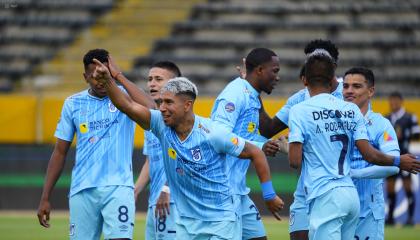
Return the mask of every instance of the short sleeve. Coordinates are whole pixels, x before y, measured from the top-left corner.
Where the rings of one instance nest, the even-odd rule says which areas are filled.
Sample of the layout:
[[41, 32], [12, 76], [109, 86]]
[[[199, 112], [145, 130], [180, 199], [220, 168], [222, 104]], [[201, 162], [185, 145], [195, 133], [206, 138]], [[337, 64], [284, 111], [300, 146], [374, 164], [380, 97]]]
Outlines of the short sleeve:
[[400, 150], [399, 148], [397, 136], [395, 131], [388, 119], [382, 118], [383, 124], [381, 127], [380, 133], [377, 139], [378, 141], [380, 151], [387, 154], [395, 156], [400, 155]]
[[214, 124], [212, 128], [210, 139], [210, 141], [214, 149], [219, 153], [225, 153], [236, 157], [240, 155], [244, 148], [245, 144], [245, 140], [242, 138], [231, 132], [223, 126], [219, 126], [218, 124]]
[[295, 107], [292, 107], [289, 113], [289, 143], [296, 142], [304, 143], [304, 134], [303, 130], [304, 128], [300, 120], [299, 115], [299, 109]]
[[241, 107], [240, 101], [236, 100], [231, 97], [224, 97], [216, 100], [215, 107], [211, 115], [211, 119], [219, 123], [224, 125], [231, 130], [233, 129], [237, 121], [237, 120], [240, 116], [242, 105]]
[[353, 106], [354, 118], [355, 125], [354, 132], [354, 141], [361, 140], [369, 140], [369, 138], [367, 132], [366, 123], [364, 118], [358, 107], [354, 104], [351, 105]]
[[151, 116], [150, 123], [150, 130], [156, 137], [160, 138], [164, 129], [165, 129], [166, 124], [165, 126], [160, 110], [156, 110], [150, 109]]
[[70, 100], [67, 99], [64, 104], [63, 107], [60, 118], [58, 122], [56, 130], [54, 136], [60, 139], [70, 142], [73, 140], [76, 130], [72, 120], [71, 111], [71, 104]]
[[305, 92], [306, 91], [302, 90], [293, 95], [288, 99], [286, 103], [275, 115], [277, 118], [285, 124], [288, 125], [289, 123], [289, 114], [292, 107], [297, 104], [303, 101], [304, 101]]

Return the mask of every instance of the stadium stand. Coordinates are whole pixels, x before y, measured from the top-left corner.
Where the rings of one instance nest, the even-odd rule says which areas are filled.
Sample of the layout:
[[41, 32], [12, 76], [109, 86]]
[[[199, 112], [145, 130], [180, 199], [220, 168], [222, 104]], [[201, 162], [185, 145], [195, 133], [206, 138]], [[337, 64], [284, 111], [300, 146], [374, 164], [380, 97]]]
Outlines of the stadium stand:
[[146, 75], [145, 70], [152, 62], [163, 59], [168, 59], [178, 63], [186, 76], [198, 82], [202, 93], [214, 94], [220, 91], [225, 84], [237, 75], [234, 66], [239, 65], [247, 52], [254, 47], [263, 46], [274, 49], [279, 55], [281, 60], [281, 85], [273, 93], [286, 96], [301, 88], [301, 84], [297, 79], [300, 67], [304, 62], [303, 47], [309, 41], [316, 38], [328, 38], [337, 44], [340, 50], [338, 74], [343, 74], [350, 66], [363, 65], [373, 69], [381, 82], [377, 90], [377, 95], [382, 97], [397, 86], [408, 96], [420, 96], [419, 84], [420, 78], [419, 64], [420, 36], [419, 1], [405, 1], [383, 0], [361, 2], [348, 0], [294, 1], [285, 0], [273, 1], [232, 0], [228, 1], [214, 0], [194, 6], [189, 20], [175, 24], [170, 37], [157, 41], [149, 55], [138, 57], [135, 61], [131, 77], [141, 79]]

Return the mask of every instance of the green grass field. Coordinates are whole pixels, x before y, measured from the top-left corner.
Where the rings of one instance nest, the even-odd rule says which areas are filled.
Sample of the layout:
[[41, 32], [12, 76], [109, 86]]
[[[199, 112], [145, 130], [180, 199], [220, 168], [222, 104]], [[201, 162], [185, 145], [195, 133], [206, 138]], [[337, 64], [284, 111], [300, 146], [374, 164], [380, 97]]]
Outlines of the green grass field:
[[[42, 228], [38, 223], [35, 212], [27, 212], [0, 212], [0, 227], [1, 239], [16, 240], [49, 240], [68, 239], [68, 214], [61, 212], [53, 212], [50, 219], [51, 227], [48, 229]], [[280, 222], [270, 217], [265, 217], [264, 220], [269, 239], [273, 239], [277, 240], [284, 239], [288, 239], [287, 224], [287, 218]], [[419, 239], [420, 229], [419, 227], [413, 228], [385, 228], [385, 240], [412, 240]], [[136, 217], [134, 239], [144, 239], [144, 232], [145, 218], [144, 214], [138, 214]]]

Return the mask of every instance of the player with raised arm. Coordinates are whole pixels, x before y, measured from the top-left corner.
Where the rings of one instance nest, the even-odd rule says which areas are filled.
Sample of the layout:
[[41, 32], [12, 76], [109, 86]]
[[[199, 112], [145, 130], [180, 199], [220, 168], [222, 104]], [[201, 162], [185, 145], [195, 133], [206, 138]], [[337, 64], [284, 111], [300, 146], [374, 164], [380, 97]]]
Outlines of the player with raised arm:
[[[170, 196], [170, 190], [166, 184], [166, 177], [163, 165], [163, 154], [159, 140], [149, 131], [144, 131], [144, 138], [143, 154], [147, 156], [135, 185], [135, 198], [137, 199], [138, 194], [144, 189], [150, 179], [150, 193], [148, 202], [148, 206], [145, 235], [146, 240], [158, 239], [162, 240], [167, 239], [176, 239], [175, 221], [178, 213], [174, 201]], [[161, 61], [153, 64], [149, 71], [147, 86], [150, 94], [158, 108], [160, 104], [160, 90], [170, 79], [181, 76], [180, 70], [173, 62], [167, 61]]]
[[292, 107], [290, 111], [289, 122], [290, 131], [289, 136], [289, 161], [292, 168], [302, 168], [306, 203], [310, 205], [309, 214], [309, 239], [353, 239], [358, 220], [360, 205], [358, 200], [358, 195], [350, 176], [350, 154], [353, 144], [356, 144], [364, 159], [377, 165], [397, 166], [415, 173], [420, 170], [420, 163], [413, 155], [394, 156], [386, 155], [376, 150], [369, 144], [364, 119], [358, 107], [354, 104], [338, 99], [330, 94], [332, 89], [332, 82], [334, 78], [335, 67], [331, 58], [326, 54], [315, 54], [308, 58], [305, 68], [305, 77], [311, 98]]
[[[246, 71], [246, 75], [245, 79], [237, 78], [228, 84], [219, 95], [216, 99], [211, 114], [211, 119], [223, 125], [230, 131], [247, 140], [254, 141], [260, 141], [261, 137], [259, 133], [259, 112], [261, 107], [260, 94], [263, 91], [270, 94], [279, 78], [278, 75], [280, 69], [278, 56], [271, 50], [264, 48], [254, 48], [247, 56], [245, 60]], [[246, 185], [246, 175], [250, 162], [249, 160], [239, 160], [234, 156], [227, 156], [228, 171], [229, 181], [238, 203], [239, 203], [238, 210], [241, 220], [242, 228], [242, 235], [243, 239], [265, 239], [266, 237], [264, 226], [257, 208], [248, 195], [250, 190]], [[261, 145], [267, 140], [262, 140]]]
[[[92, 59], [97, 59], [104, 64], [108, 65], [111, 60], [107, 51], [103, 49], [96, 49], [88, 51], [83, 59], [85, 73], [83, 75], [90, 88], [70, 97], [65, 100], [55, 134], [57, 141], [49, 162], [42, 194], [38, 210], [38, 218], [41, 225], [45, 227], [50, 227], [50, 197], [54, 186], [61, 174], [68, 151], [75, 134], [77, 138], [76, 147], [76, 157], [73, 169], [69, 197], [70, 223], [70, 239], [97, 240], [103, 231], [105, 239], [131, 239], [133, 233], [135, 208], [134, 201], [132, 162], [133, 140], [135, 123], [113, 105], [102, 83], [98, 82], [93, 76], [96, 66]], [[109, 81], [119, 80], [125, 89], [134, 101], [150, 107], [154, 105], [153, 101], [147, 97], [138, 98], [140, 90], [132, 83], [126, 80], [121, 72], [117, 72], [109, 65], [113, 78]]]
[[164, 155], [164, 166], [171, 192], [179, 213], [179, 218], [176, 225], [177, 239], [208, 238], [232, 239], [242, 237], [237, 234], [240, 230], [235, 210], [235, 200], [231, 192], [226, 173], [226, 154], [238, 156], [242, 158], [251, 158], [261, 182], [264, 198], [268, 208], [275, 217], [279, 218], [279, 212], [283, 206], [283, 202], [275, 193], [271, 183], [269, 168], [265, 155], [259, 148], [230, 132], [209, 119], [194, 115], [193, 106], [197, 93], [195, 85], [185, 78], [176, 78], [169, 81], [161, 90], [161, 102], [159, 110], [151, 110], [134, 102], [127, 96], [122, 93], [111, 79], [107, 68], [98, 61], [97, 69], [94, 75], [105, 87], [115, 106], [128, 115], [144, 129], [150, 129], [160, 141]]
[[[384, 231], [385, 205], [383, 193], [383, 178], [398, 173], [399, 168], [395, 166], [378, 166], [365, 161], [362, 155], [356, 147], [354, 147], [350, 165], [351, 169], [350, 174], [356, 187], [360, 201], [360, 213], [355, 235], [355, 240], [379, 240], [384, 239]], [[344, 75], [343, 92], [345, 101], [354, 103], [360, 108], [361, 112], [365, 119], [365, 125], [367, 129], [370, 144], [375, 148], [384, 153], [395, 156], [399, 156], [400, 152], [397, 139], [396, 134], [390, 122], [380, 114], [376, 113], [369, 109], [369, 105], [375, 90], [375, 80], [373, 72], [369, 69], [361, 67], [357, 67], [347, 70]]]

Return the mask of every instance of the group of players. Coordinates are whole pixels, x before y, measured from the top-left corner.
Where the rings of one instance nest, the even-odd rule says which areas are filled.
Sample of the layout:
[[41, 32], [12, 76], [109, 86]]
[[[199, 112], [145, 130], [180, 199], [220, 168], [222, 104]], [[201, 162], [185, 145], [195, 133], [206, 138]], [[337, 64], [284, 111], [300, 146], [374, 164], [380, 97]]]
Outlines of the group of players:
[[[329, 40], [313, 40], [305, 48], [306, 59], [300, 75], [305, 88], [293, 95], [272, 119], [265, 111], [261, 99], [261, 91], [270, 94], [279, 80], [280, 65], [278, 56], [271, 50], [264, 48], [255, 48], [245, 57], [245, 71], [236, 79], [230, 82], [216, 99], [209, 119], [194, 114], [193, 106], [198, 93], [196, 86], [182, 75], [175, 63], [165, 61], [154, 64], [149, 72], [148, 87], [150, 95], [145, 93], [123, 75], [105, 49], [90, 50], [84, 57], [84, 77], [90, 88], [66, 99], [55, 134], [57, 141], [49, 163], [37, 217], [42, 226], [49, 227], [50, 197], [53, 188], [61, 173], [68, 150], [75, 135], [77, 139], [75, 161], [69, 198], [70, 220], [70, 239], [99, 239], [102, 232], [105, 239], [132, 239], [135, 211], [134, 201], [150, 180], [150, 194], [146, 225], [146, 239], [266, 239], [266, 233], [257, 208], [247, 194], [251, 191], [246, 185], [246, 173], [250, 163], [254, 165], [261, 184], [262, 194], [268, 210], [279, 220], [284, 203], [275, 193], [266, 156], [274, 156], [278, 151], [289, 152], [290, 167], [300, 169], [301, 173], [290, 210], [290, 239], [383, 239], [384, 221], [384, 202], [382, 192], [382, 178], [395, 174], [401, 169], [414, 173], [419, 172], [420, 162], [412, 155], [400, 155], [396, 134], [390, 123], [379, 114], [372, 111], [370, 101], [374, 94], [374, 76], [371, 70], [361, 67], [349, 69], [344, 76], [344, 82], [335, 77], [339, 50]], [[133, 190], [132, 150], [135, 122], [146, 130], [143, 152], [147, 158]], [[267, 140], [286, 128], [290, 128], [288, 144], [284, 138]]]

